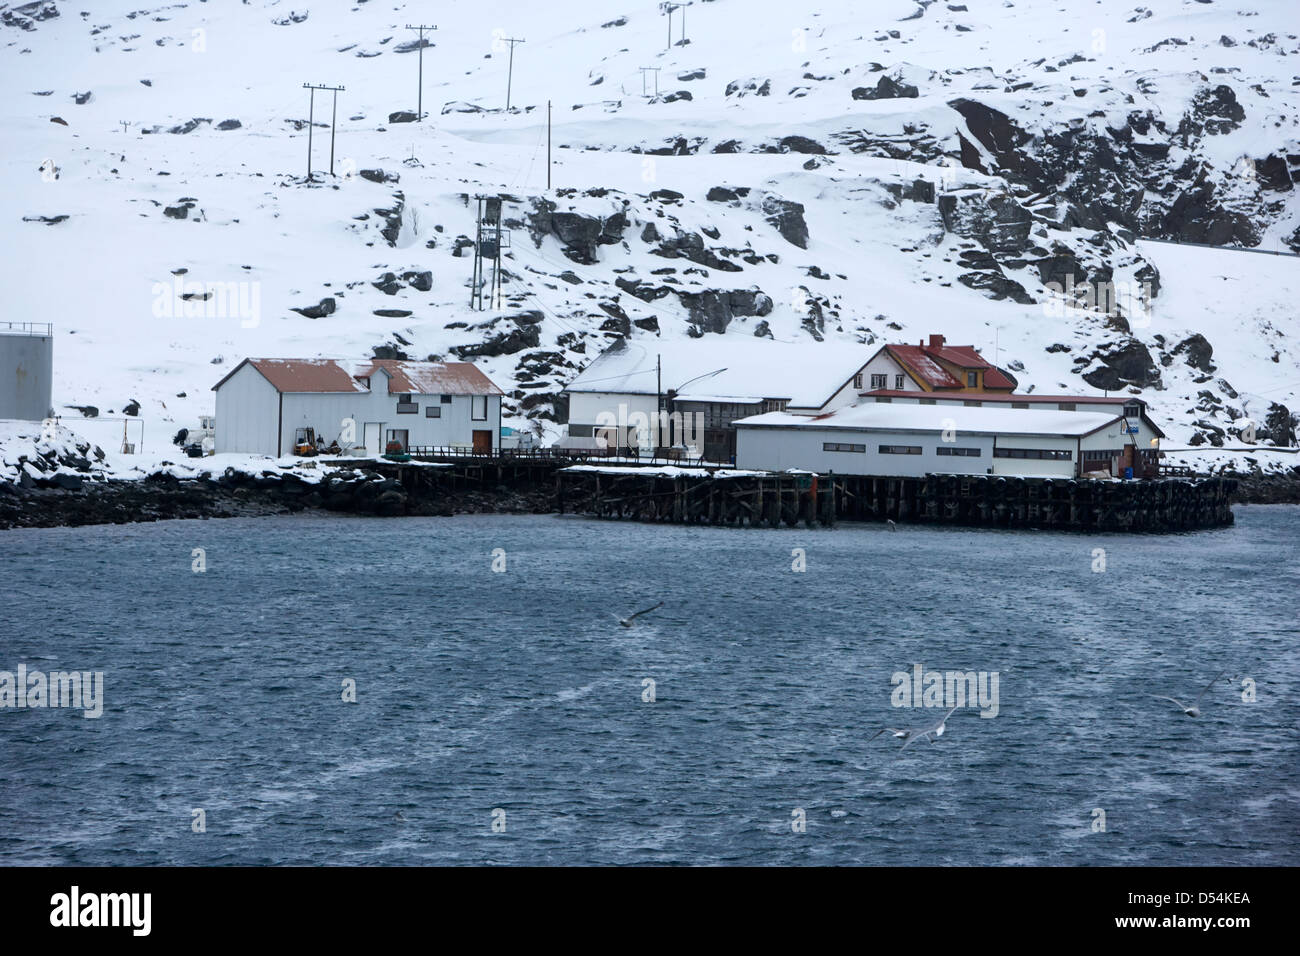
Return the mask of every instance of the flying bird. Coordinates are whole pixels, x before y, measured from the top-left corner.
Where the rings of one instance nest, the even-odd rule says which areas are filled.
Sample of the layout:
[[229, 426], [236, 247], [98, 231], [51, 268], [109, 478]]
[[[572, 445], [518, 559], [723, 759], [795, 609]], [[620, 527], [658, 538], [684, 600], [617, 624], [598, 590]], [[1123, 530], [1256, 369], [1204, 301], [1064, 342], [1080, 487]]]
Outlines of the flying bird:
[[1201, 692], [1191, 706], [1186, 705], [1180, 701], [1174, 698], [1166, 696], [1156, 695], [1156, 699], [1167, 700], [1173, 702], [1182, 709], [1185, 715], [1192, 717], [1200, 717], [1200, 712], [1199, 705], [1201, 700], [1205, 695], [1218, 680], [1226, 674], [1226, 671], [1221, 671]]
[[662, 607], [664, 602], [661, 601], [655, 605], [636, 612], [624, 618], [619, 619], [619, 624], [625, 627], [631, 627], [635, 619], [640, 616]]
[[905, 739], [900, 752], [918, 740], [923, 738], [932, 743], [934, 739], [943, 735], [947, 720], [958, 707], [954, 706], [936, 723], [928, 726], [908, 729], [902, 728], [883, 728], [872, 736], [869, 740], [889, 731], [894, 737]]

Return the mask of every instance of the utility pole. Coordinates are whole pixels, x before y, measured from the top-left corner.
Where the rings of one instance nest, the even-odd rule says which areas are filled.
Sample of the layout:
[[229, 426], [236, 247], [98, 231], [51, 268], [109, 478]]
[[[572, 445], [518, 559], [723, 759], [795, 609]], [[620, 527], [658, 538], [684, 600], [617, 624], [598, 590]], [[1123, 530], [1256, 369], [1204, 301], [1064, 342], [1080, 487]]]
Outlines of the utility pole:
[[510, 44], [509, 62], [508, 69], [508, 76], [507, 99], [506, 110], [509, 111], [511, 104], [511, 91], [513, 60], [513, 48], [516, 43], [527, 42], [523, 39], [511, 38], [503, 38], [502, 42]]
[[421, 123], [423, 118], [422, 103], [422, 55], [425, 44], [423, 33], [426, 30], [436, 30], [437, 26], [421, 25], [413, 25], [407, 24], [405, 28], [418, 31], [419, 38], [418, 57], [419, 61], [418, 76], [417, 111], [417, 121]]
[[552, 113], [551, 100], [548, 99], [547, 106], [547, 190], [551, 190], [551, 150], [552, 136], [551, 117]]
[[648, 71], [654, 71], [654, 96], [657, 98], [659, 94], [658, 79], [658, 73], [661, 67], [639, 67], [642, 73], [643, 87], [643, 96], [647, 95], [646, 84], [646, 75]]
[[331, 129], [330, 175], [333, 175], [335, 137], [337, 110], [337, 93], [344, 90], [343, 86], [334, 87], [325, 85], [315, 85], [304, 82], [303, 87], [310, 89], [309, 112], [309, 127], [307, 177], [310, 182], [312, 175], [311, 163], [312, 153], [312, 144], [314, 121], [314, 93], [317, 89], [333, 91], [334, 96]]
[[678, 9], [682, 9], [682, 44], [685, 45], [685, 7], [689, 4], [681, 2], [665, 2], [660, 5], [661, 11], [668, 17], [668, 49], [671, 49], [672, 44], [671, 35], [671, 29], [672, 13]]

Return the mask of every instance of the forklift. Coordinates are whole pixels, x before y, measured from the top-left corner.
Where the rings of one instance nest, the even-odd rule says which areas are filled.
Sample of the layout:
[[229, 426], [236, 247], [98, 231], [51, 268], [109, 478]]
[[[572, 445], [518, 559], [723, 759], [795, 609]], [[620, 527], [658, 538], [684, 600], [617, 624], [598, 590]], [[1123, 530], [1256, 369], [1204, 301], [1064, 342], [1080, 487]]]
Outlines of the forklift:
[[293, 455], [307, 457], [315, 457], [318, 453], [318, 444], [314, 428], [308, 427], [299, 427], [296, 431], [293, 447]]

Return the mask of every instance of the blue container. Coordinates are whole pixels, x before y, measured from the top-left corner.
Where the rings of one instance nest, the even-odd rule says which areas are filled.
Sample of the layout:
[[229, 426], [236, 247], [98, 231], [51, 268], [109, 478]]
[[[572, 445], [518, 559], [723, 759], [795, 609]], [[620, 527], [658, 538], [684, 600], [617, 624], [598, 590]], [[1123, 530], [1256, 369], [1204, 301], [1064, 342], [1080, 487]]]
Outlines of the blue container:
[[1133, 479], [1133, 468], [1126, 466], [1124, 470], [1124, 479]]

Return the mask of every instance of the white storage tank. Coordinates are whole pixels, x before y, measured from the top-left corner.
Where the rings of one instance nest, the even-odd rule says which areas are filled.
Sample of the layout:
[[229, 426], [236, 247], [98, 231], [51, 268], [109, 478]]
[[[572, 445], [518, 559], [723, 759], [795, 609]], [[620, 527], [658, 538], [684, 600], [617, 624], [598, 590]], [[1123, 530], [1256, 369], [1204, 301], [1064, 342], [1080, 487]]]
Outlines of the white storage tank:
[[53, 336], [51, 323], [0, 321], [0, 419], [11, 419], [39, 421], [52, 416]]

